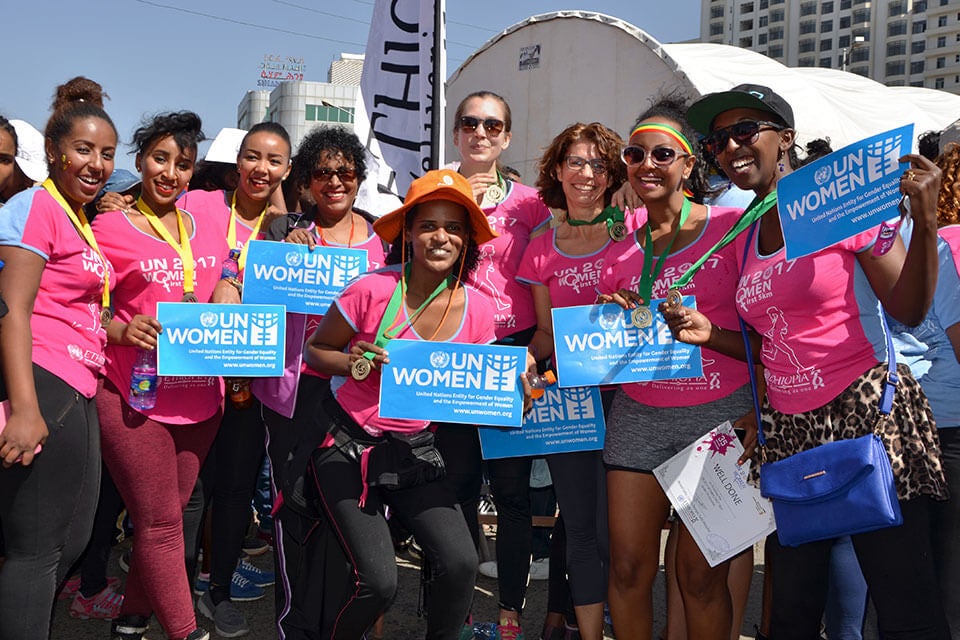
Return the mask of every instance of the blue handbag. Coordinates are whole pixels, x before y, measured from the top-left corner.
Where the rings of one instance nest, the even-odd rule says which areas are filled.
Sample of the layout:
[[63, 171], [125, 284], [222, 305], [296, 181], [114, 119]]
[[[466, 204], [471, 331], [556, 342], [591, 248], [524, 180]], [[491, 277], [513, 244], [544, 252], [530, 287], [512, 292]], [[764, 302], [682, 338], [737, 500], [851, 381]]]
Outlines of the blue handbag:
[[[891, 463], [879, 434], [875, 432], [858, 438], [829, 442], [774, 462], [761, 464], [760, 473], [760, 493], [772, 502], [779, 542], [786, 546], [797, 546], [805, 543], [865, 532], [902, 524], [902, 517], [895, 487]], [[888, 328], [881, 312], [881, 316], [887, 344], [887, 374], [878, 407], [878, 428], [883, 416], [890, 413], [899, 377], [896, 372], [896, 356]], [[763, 461], [765, 443], [751, 347], [745, 324], [741, 317], [740, 324], [744, 339], [758, 430], [758, 443]], [[749, 248], [753, 232], [753, 226], [746, 242]]]

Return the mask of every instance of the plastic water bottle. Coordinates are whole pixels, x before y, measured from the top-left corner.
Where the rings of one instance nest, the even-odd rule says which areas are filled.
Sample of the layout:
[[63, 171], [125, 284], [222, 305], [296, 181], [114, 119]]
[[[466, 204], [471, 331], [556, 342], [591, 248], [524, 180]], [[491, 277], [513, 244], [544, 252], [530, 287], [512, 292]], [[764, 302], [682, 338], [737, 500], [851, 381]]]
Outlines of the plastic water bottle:
[[531, 397], [537, 399], [543, 396], [546, 388], [558, 383], [556, 377], [552, 370], [548, 370], [542, 374], [533, 374], [529, 373], [525, 374], [528, 382], [531, 388]]
[[136, 410], [149, 410], [156, 406], [158, 381], [155, 349], [138, 349], [136, 360], [132, 369], [128, 400], [129, 405]]
[[232, 278], [238, 278], [240, 269], [239, 266], [239, 260], [241, 252], [239, 249], [231, 249], [228, 254], [227, 258], [222, 261], [221, 279]]

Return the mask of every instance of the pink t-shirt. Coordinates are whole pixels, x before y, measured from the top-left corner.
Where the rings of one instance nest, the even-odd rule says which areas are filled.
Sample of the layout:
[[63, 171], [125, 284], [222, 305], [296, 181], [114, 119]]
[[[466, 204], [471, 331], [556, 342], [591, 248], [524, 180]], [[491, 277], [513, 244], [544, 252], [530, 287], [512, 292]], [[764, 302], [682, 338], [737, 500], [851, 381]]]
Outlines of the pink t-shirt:
[[[209, 191], [197, 190], [185, 192], [178, 201], [177, 206], [182, 209], [195, 212], [218, 230], [224, 241], [227, 251], [234, 248], [241, 249], [251, 238], [254, 228], [241, 217], [237, 215], [235, 228], [236, 236], [236, 242], [234, 247], [229, 247], [227, 242], [231, 211], [230, 200], [224, 190]], [[267, 231], [266, 226], [262, 226], [256, 239], [264, 239]]]
[[47, 191], [41, 188], [33, 188], [15, 195], [0, 211], [0, 245], [19, 247], [36, 253], [46, 261], [42, 274], [30, 321], [32, 336], [32, 362], [60, 378], [87, 398], [95, 396], [98, 375], [103, 371], [106, 330], [101, 324], [102, 296], [105, 270], [109, 273], [110, 287], [114, 288], [116, 277], [108, 257], [106, 262], [83, 240], [66, 213]]
[[[114, 310], [118, 320], [127, 323], [138, 313], [156, 317], [158, 302], [181, 302], [183, 295], [183, 272], [179, 255], [166, 241], [138, 229], [121, 211], [101, 213], [92, 224], [101, 248], [117, 269], [117, 285], [114, 296]], [[173, 377], [161, 376], [158, 383], [157, 404], [153, 409], [141, 411], [153, 420], [171, 424], [193, 424], [215, 415], [223, 399], [223, 383], [220, 377]], [[216, 225], [209, 223], [210, 217], [183, 212], [195, 223], [190, 242], [195, 264], [195, 294], [200, 302], [208, 302], [220, 277], [221, 263], [227, 252], [222, 235]], [[106, 375], [125, 399], [137, 350], [131, 346], [109, 345], [107, 349]]]
[[762, 362], [767, 385], [767, 397], [774, 408], [783, 413], [801, 413], [823, 406], [837, 396], [868, 369], [886, 359], [885, 343], [880, 322], [878, 301], [858, 264], [856, 254], [870, 247], [878, 234], [875, 228], [812, 255], [788, 261], [783, 248], [768, 257], [759, 255], [756, 232], [747, 250], [745, 231], [736, 241], [739, 261], [746, 249], [748, 255], [736, 291], [737, 306], [745, 321], [762, 336]]
[[[636, 401], [653, 407], [696, 406], [725, 397], [749, 382], [749, 374], [746, 363], [708, 349], [702, 349], [704, 377], [625, 384], [622, 389]], [[734, 301], [739, 268], [732, 242], [709, 258], [683, 290], [683, 294], [696, 296], [697, 308], [719, 326], [737, 331], [739, 326]], [[732, 227], [742, 213], [741, 209], [722, 207], [708, 207], [708, 218], [700, 235], [693, 243], [667, 256], [662, 270], [653, 285], [653, 298], [664, 298], [672, 284], [683, 274]], [[608, 250], [598, 292], [612, 294], [622, 288], [638, 290], [644, 263], [644, 252], [634, 234], [623, 241], [612, 245]], [[653, 266], [660, 256], [653, 256]]]
[[[340, 312], [356, 333], [351, 341], [351, 345], [358, 341], [374, 342], [383, 314], [400, 279], [401, 265], [393, 265], [383, 269], [359, 276], [343, 291], [335, 302]], [[375, 368], [365, 380], [357, 381], [350, 377], [334, 377], [331, 386], [340, 405], [368, 433], [377, 437], [384, 431], [415, 433], [427, 427], [428, 421], [380, 418], [379, 414], [380, 370]], [[460, 327], [449, 342], [487, 344], [495, 339], [492, 322], [493, 308], [488, 299], [468, 285], [463, 288], [466, 295], [464, 311]], [[410, 340], [423, 340], [409, 324], [395, 337]]]
[[491, 299], [494, 308], [496, 337], [500, 339], [535, 325], [536, 317], [529, 287], [516, 279], [517, 270], [529, 241], [531, 232], [551, 219], [550, 210], [544, 205], [535, 189], [515, 182], [507, 181], [508, 189], [505, 199], [495, 206], [483, 209], [490, 225], [500, 236], [479, 246], [481, 257], [477, 269], [470, 274], [470, 283]]
[[552, 229], [530, 240], [517, 274], [518, 280], [531, 284], [545, 285], [550, 291], [552, 306], [556, 308], [592, 304], [596, 301], [596, 291], [605, 262], [606, 253], [613, 243], [609, 241], [595, 252], [585, 255], [572, 255], [562, 252], [556, 245], [556, 229]]
[[943, 227], [938, 230], [938, 235], [946, 241], [952, 250], [955, 266], [956, 264], [960, 272], [960, 225], [952, 225]]

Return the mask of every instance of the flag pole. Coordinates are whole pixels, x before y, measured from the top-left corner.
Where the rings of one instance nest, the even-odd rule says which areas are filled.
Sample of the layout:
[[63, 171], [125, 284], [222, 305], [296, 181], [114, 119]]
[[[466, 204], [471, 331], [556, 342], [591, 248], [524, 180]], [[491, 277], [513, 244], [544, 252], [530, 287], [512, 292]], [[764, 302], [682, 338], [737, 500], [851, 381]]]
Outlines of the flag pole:
[[431, 135], [431, 169], [437, 169], [443, 166], [444, 160], [443, 156], [445, 136], [445, 89], [446, 67], [445, 30], [445, 0], [434, 0], [433, 85], [432, 100]]

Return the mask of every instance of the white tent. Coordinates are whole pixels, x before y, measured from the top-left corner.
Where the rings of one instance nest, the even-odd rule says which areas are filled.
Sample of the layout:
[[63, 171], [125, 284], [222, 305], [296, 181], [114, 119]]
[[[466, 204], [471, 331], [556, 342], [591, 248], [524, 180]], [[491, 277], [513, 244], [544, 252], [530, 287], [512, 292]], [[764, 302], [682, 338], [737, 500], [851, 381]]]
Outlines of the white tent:
[[[658, 94], [679, 89], [692, 98], [747, 82], [769, 86], [786, 98], [795, 110], [799, 143], [827, 136], [835, 148], [904, 124], [915, 123], [915, 135], [931, 129], [941, 129], [960, 117], [960, 96], [936, 90], [886, 86], [854, 74], [820, 68], [790, 68], [752, 51], [719, 44], [661, 44], [637, 27], [613, 17], [585, 11], [563, 11], [534, 16], [512, 26], [490, 39], [458, 68], [447, 82], [447, 122], [451, 124], [455, 108], [464, 96], [476, 90], [491, 90], [506, 97], [514, 115], [513, 139], [502, 160], [520, 170], [525, 183], [534, 182], [537, 161], [547, 143], [566, 126], [577, 121], [601, 121], [625, 136], [636, 118]], [[448, 144], [447, 158], [456, 158], [456, 151]]]

